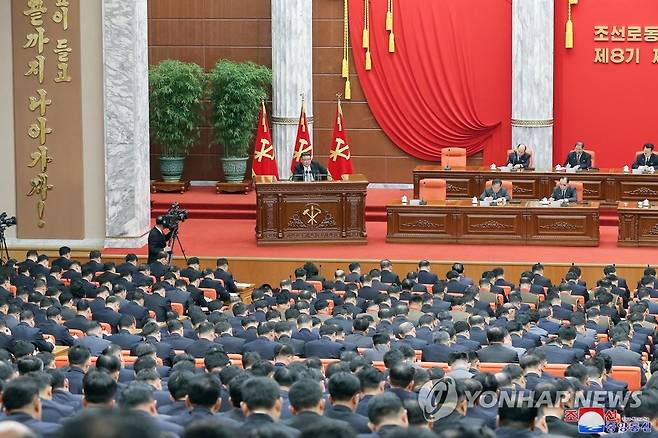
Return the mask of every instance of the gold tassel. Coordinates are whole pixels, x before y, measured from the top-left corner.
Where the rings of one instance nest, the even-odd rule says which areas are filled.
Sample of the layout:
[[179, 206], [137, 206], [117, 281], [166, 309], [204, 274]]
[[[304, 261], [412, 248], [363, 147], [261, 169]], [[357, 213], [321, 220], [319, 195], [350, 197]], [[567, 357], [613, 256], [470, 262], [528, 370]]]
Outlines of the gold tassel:
[[573, 39], [573, 22], [569, 19], [566, 24], [565, 46], [565, 48], [570, 49], [574, 48]]
[[386, 16], [386, 30], [388, 31], [392, 31], [393, 29], [393, 14], [391, 10], [388, 10]]
[[349, 74], [349, 64], [347, 59], [345, 58], [343, 58], [342, 63], [342, 76], [343, 78], [347, 78]]
[[369, 29], [365, 28], [364, 27], [362, 41], [362, 46], [363, 48], [368, 49], [369, 47]]
[[351, 84], [349, 78], [350, 77], [348, 77], [345, 83], [345, 94], [344, 96], [346, 100], [351, 100]]
[[370, 70], [372, 69], [371, 53], [369, 49], [366, 53], [365, 62], [365, 70], [369, 71]]
[[389, 53], [394, 53], [395, 51], [395, 39], [394, 34], [392, 31], [389, 35], [389, 42], [388, 49]]

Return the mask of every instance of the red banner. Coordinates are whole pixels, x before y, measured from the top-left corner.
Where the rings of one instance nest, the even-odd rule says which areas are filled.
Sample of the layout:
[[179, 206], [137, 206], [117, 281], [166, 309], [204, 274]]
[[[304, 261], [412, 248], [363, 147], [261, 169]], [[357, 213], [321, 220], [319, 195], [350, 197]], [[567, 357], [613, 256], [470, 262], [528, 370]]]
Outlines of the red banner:
[[313, 149], [309, 133], [307, 120], [304, 103], [302, 101], [302, 105], [297, 134], [290, 168], [292, 173], [297, 164], [300, 163], [302, 153], [307, 152], [313, 153]]
[[252, 166], [252, 176], [267, 175], [275, 176], [278, 180], [278, 172], [272, 140], [267, 118], [265, 105], [263, 102], [259, 122], [258, 129], [255, 142], [254, 155]]
[[350, 147], [346, 136], [344, 119], [340, 100], [337, 105], [337, 110], [334, 125], [328, 164], [328, 170], [334, 179], [340, 179], [342, 175], [352, 174], [353, 170]]

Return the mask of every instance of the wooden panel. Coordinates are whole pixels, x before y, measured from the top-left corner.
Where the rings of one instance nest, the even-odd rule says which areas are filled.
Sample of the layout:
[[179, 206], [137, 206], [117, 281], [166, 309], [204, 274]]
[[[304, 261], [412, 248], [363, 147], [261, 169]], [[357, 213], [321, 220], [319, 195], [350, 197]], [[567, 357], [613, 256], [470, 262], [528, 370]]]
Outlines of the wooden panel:
[[387, 210], [388, 219], [387, 228], [387, 242], [436, 242], [453, 241], [460, 243], [497, 244], [503, 241], [515, 244], [575, 246], [598, 246], [599, 237], [598, 224], [598, 203], [593, 203], [588, 207], [546, 208], [538, 207], [536, 202], [525, 202], [505, 206], [473, 207], [468, 200], [449, 200], [447, 201], [430, 202], [424, 206], [398, 205], [388, 205]]
[[[388, 156], [397, 156], [405, 154], [391, 142], [381, 130], [357, 129], [351, 129], [348, 125], [348, 138], [351, 148], [352, 156], [375, 156], [379, 157]], [[316, 154], [324, 155], [328, 155], [331, 145], [333, 130], [328, 128], [320, 129], [315, 128], [314, 131], [314, 150]]]
[[271, 15], [271, 4], [270, 0], [204, 0], [204, 18], [213, 19], [211, 18], [234, 19], [253, 19], [255, 18], [270, 19]]
[[343, 243], [367, 243], [365, 225], [365, 200], [367, 183], [355, 182], [327, 183], [312, 183], [314, 189], [311, 191], [308, 183], [281, 182], [283, 183], [256, 184], [257, 206], [257, 216], [256, 236], [258, 245], [298, 243], [302, 244], [335, 243], [339, 241]]
[[[335, 102], [337, 92], [343, 93], [345, 79], [336, 74], [319, 74], [314, 71], [313, 78], [314, 102], [324, 101]], [[366, 100], [357, 75], [352, 73], [350, 77], [352, 97], [351, 101], [346, 101], [345, 104], [352, 102], [365, 102]]]
[[185, 62], [193, 62], [203, 66], [205, 63], [203, 47], [163, 46], [151, 46], [149, 49], [149, 65], [155, 65], [164, 60], [171, 59], [176, 59]]
[[619, 209], [620, 221], [618, 241], [619, 246], [635, 246], [658, 247], [658, 209], [653, 207], [646, 209], [638, 209], [631, 204], [630, 206], [620, 202]]
[[203, 34], [205, 35], [204, 46], [228, 46], [251, 47], [258, 47], [271, 46], [271, 24], [269, 20], [203, 20]]
[[150, 46], [199, 46], [204, 44], [205, 37], [204, 32], [203, 25], [206, 21], [199, 19], [188, 19], [184, 20], [176, 20], [176, 26], [172, 26], [171, 20], [149, 20], [148, 25], [148, 38]]
[[179, 0], [148, 0], [148, 15], [150, 19], [164, 18], [168, 19], [205, 18], [207, 12], [205, 8], [204, 8], [206, 0], [186, 0], [183, 2]]
[[267, 47], [230, 47], [225, 46], [221, 47], [203, 47], [204, 58], [205, 60], [202, 66], [208, 71], [212, 69], [220, 59], [229, 59], [238, 62], [252, 61], [265, 66], [271, 67], [271, 48]]
[[634, 177], [635, 181], [624, 181], [619, 184], [620, 199], [629, 200], [642, 200], [646, 199], [653, 200], [658, 200], [658, 183], [655, 179], [651, 180], [646, 179], [646, 176], [635, 175]]

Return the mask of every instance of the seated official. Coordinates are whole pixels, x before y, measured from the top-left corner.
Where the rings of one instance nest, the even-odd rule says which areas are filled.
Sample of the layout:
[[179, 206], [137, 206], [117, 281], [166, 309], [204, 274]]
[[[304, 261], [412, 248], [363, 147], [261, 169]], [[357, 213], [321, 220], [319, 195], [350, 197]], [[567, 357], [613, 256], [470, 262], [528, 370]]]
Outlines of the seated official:
[[551, 200], [565, 200], [569, 202], [577, 202], [577, 196], [576, 189], [569, 185], [569, 179], [566, 177], [562, 177], [553, 192], [551, 196]]
[[528, 168], [530, 161], [530, 156], [527, 152], [527, 146], [523, 144], [518, 144], [514, 151], [508, 155], [506, 166], [511, 166], [514, 168]]
[[590, 154], [584, 151], [584, 143], [580, 141], [576, 143], [574, 148], [575, 150], [569, 153], [565, 161], [564, 166], [577, 167], [584, 170], [592, 167], [592, 158]]
[[638, 155], [635, 161], [632, 166], [633, 169], [637, 169], [641, 166], [645, 166], [654, 168], [658, 167], [658, 155], [653, 153], [654, 148], [653, 144], [648, 143], [644, 145], [644, 149], [643, 154]]
[[481, 195], [479, 199], [483, 201], [487, 199], [497, 201], [499, 200], [510, 201], [511, 199], [506, 189], [502, 187], [502, 181], [499, 179], [493, 179], [491, 187], [485, 189]]
[[292, 178], [293, 181], [299, 181], [310, 182], [315, 181], [328, 180], [328, 174], [327, 169], [317, 162], [312, 160], [311, 154], [305, 151], [301, 156], [301, 161], [294, 167]]

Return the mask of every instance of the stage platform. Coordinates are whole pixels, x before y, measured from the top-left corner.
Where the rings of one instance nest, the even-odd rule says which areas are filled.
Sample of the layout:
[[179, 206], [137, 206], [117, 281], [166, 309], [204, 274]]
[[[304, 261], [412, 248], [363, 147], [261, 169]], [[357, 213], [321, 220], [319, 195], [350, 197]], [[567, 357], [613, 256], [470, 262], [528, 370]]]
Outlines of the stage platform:
[[[176, 193], [157, 193], [151, 195], [151, 209], [153, 218], [165, 212], [173, 202], [178, 202], [182, 208], [189, 210], [190, 219], [243, 219], [255, 221], [256, 217], [256, 196], [254, 191], [244, 194], [215, 194], [215, 187], [197, 187], [192, 188], [184, 194]], [[387, 222], [386, 205], [394, 200], [398, 200], [405, 194], [410, 200], [413, 196], [413, 189], [391, 189], [369, 188], [366, 200], [366, 222]], [[609, 226], [617, 226], [619, 221], [615, 210], [601, 210], [600, 225]]]

